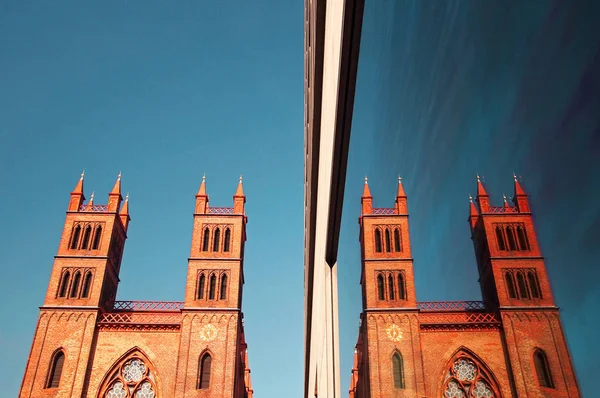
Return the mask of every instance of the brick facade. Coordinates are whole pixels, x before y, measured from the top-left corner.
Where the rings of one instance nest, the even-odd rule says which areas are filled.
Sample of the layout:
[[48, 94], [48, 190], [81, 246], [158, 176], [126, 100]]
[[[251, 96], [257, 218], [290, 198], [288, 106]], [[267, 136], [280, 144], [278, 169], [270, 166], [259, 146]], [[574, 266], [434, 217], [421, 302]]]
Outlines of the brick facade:
[[[115, 301], [123, 251], [130, 219], [128, 198], [122, 201], [120, 175], [110, 195], [107, 205], [95, 205], [93, 196], [84, 204], [83, 175], [71, 195], [64, 228], [51, 275], [45, 300], [41, 310], [19, 397], [65, 397], [107, 398], [214, 397], [251, 398], [253, 394], [250, 377], [242, 314], [243, 258], [247, 220], [244, 210], [245, 198], [240, 177], [232, 208], [209, 208], [204, 178], [197, 196], [185, 298], [185, 302], [133, 302]], [[205, 278], [200, 290], [200, 276]], [[209, 246], [202, 246], [206, 239]]]
[[363, 309], [349, 392], [350, 398], [383, 397], [447, 398], [474, 397], [530, 397], [581, 397], [561, 325], [559, 310], [555, 305], [533, 223], [527, 196], [515, 176], [515, 193], [512, 206], [505, 198], [503, 207], [490, 206], [488, 194], [479, 179], [476, 204], [471, 199], [469, 221], [477, 261], [483, 302], [417, 302], [415, 289], [408, 223], [407, 198], [400, 180], [394, 208], [375, 208], [366, 179], [362, 200], [362, 213], [359, 219], [362, 260], [361, 282], [363, 297]]

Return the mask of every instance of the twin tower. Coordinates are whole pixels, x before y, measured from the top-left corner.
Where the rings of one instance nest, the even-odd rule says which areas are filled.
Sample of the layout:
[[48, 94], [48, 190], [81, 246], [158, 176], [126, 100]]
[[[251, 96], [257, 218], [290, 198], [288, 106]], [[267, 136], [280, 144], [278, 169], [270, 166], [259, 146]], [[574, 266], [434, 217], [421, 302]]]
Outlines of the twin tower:
[[210, 207], [204, 178], [196, 197], [193, 230], [184, 302], [132, 301], [115, 301], [123, 251], [130, 219], [128, 198], [122, 199], [120, 174], [108, 197], [108, 204], [97, 204], [93, 195], [85, 202], [83, 173], [71, 195], [64, 227], [44, 303], [41, 310], [19, 397], [155, 398], [170, 397], [222, 397], [251, 398], [253, 394], [241, 309], [244, 279], [243, 257], [246, 234], [245, 198], [241, 177], [233, 198], [233, 207]]

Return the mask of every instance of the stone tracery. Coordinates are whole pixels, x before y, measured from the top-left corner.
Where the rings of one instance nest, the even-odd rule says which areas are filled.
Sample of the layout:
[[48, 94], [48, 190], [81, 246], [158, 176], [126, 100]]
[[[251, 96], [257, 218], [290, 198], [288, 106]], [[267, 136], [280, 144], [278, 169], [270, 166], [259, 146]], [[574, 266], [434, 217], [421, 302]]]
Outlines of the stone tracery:
[[489, 373], [480, 362], [463, 351], [455, 355], [448, 368], [445, 375], [442, 392], [443, 392], [443, 398], [500, 398], [497, 387], [495, 389], [495, 382]]
[[138, 352], [134, 351], [119, 361], [108, 374], [109, 375], [104, 383], [104, 387], [100, 389], [99, 398], [157, 398], [157, 392], [155, 376], [154, 372], [149, 365], [147, 360]]

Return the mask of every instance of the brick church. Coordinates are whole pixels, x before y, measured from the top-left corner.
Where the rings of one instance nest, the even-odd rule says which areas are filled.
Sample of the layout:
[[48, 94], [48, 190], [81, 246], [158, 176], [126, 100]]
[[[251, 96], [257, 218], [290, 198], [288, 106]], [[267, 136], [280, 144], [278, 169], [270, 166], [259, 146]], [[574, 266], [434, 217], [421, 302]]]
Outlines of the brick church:
[[193, 231], [184, 302], [115, 301], [123, 252], [130, 220], [128, 198], [122, 199], [120, 175], [108, 197], [108, 205], [95, 204], [93, 195], [84, 203], [83, 174], [71, 195], [63, 231], [44, 302], [41, 309], [19, 397], [23, 398], [64, 397], [109, 398], [215, 397], [249, 398], [253, 396], [241, 308], [244, 279], [243, 265], [247, 218], [244, 211], [245, 201], [241, 178], [233, 199], [233, 207], [210, 207], [204, 179], [196, 196]]
[[544, 262], [535, 232], [528, 197], [515, 175], [513, 204], [504, 199], [503, 206], [492, 206], [484, 186], [478, 178], [476, 203], [471, 199], [468, 221], [474, 246], [483, 301], [437, 302], [417, 302], [415, 289], [408, 220], [407, 198], [400, 180], [394, 208], [373, 208], [373, 200], [366, 179], [362, 199], [362, 210], [359, 218], [362, 268], [360, 282], [362, 289], [363, 307], [350, 384], [349, 398], [382, 397], [448, 398], [553, 397], [581, 397], [560, 320], [559, 310], [554, 301]]

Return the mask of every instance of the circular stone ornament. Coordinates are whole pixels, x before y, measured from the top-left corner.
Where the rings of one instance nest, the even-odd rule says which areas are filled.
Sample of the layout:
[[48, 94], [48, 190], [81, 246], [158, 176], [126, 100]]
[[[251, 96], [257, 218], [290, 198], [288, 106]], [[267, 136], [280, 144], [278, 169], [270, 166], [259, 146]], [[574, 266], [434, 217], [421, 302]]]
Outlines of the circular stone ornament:
[[206, 324], [202, 329], [200, 333], [200, 336], [202, 340], [207, 341], [211, 341], [215, 339], [217, 335], [217, 330], [215, 326], [211, 324]]
[[386, 331], [389, 339], [393, 341], [397, 342], [401, 340], [403, 336], [403, 333], [399, 326], [395, 324], [393, 324], [388, 327]]

